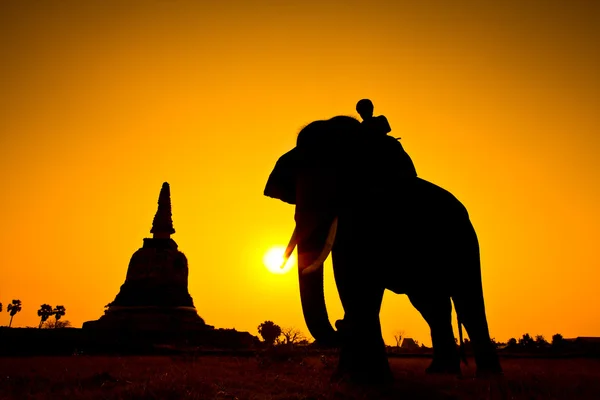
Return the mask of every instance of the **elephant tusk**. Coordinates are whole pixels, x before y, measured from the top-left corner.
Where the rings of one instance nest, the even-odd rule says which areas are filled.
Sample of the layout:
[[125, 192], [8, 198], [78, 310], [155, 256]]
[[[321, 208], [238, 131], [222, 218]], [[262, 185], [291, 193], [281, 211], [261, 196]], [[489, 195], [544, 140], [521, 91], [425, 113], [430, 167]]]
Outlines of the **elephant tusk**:
[[339, 218], [335, 217], [332, 223], [323, 249], [318, 258], [314, 261], [307, 267], [302, 270], [302, 274], [309, 274], [318, 270], [323, 267], [323, 263], [327, 258], [332, 249], [335, 240], [337, 229], [338, 219]]
[[286, 248], [283, 257], [283, 261], [280, 268], [283, 269], [288, 261], [293, 251], [297, 244], [297, 235], [296, 226], [293, 231], [292, 235]]

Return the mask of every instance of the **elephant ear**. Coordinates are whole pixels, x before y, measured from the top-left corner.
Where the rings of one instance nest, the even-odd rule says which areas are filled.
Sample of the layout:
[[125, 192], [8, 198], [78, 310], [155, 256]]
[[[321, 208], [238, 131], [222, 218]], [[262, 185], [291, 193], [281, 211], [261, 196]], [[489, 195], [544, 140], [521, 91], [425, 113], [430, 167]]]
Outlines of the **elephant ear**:
[[297, 147], [280, 157], [269, 177], [264, 192], [265, 196], [278, 199], [290, 204], [296, 204], [296, 175], [298, 170], [299, 158]]

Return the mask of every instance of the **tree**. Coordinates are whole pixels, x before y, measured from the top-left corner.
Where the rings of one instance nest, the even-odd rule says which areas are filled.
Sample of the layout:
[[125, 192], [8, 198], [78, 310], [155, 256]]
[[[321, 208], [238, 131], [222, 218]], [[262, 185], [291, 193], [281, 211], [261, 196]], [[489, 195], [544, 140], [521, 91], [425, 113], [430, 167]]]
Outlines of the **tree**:
[[280, 336], [282, 332], [280, 327], [271, 321], [265, 321], [258, 326], [258, 333], [262, 336], [264, 341], [269, 345], [273, 345], [276, 339]]
[[564, 343], [564, 339], [562, 335], [558, 333], [552, 336], [552, 341], [551, 345], [556, 348], [561, 347]]
[[7, 310], [10, 314], [11, 319], [10, 317], [9, 327], [11, 327], [13, 318], [17, 313], [21, 311], [22, 307], [21, 306], [21, 300], [12, 300], [12, 303], [7, 306]]
[[543, 335], [536, 335], [535, 338], [535, 343], [536, 347], [541, 348], [543, 348], [547, 346], [548, 344]]
[[507, 346], [512, 347], [518, 346], [517, 345], [517, 340], [514, 338], [510, 338], [507, 343]]
[[404, 330], [398, 330], [400, 331], [396, 331], [394, 335], [394, 338], [396, 342], [396, 347], [400, 347], [401, 345], [402, 340], [404, 336], [405, 332]]
[[534, 347], [534, 341], [528, 333], [527, 333], [523, 335], [521, 339], [519, 339], [519, 345], [524, 348], [529, 348]]
[[54, 312], [51, 306], [47, 304], [42, 304], [40, 309], [37, 312], [38, 316], [42, 317], [41, 318], [38, 329], [39, 328], [41, 328], [43, 323], [51, 316]]
[[70, 327], [72, 326], [69, 320], [58, 320], [49, 319], [42, 325], [42, 329], [58, 329]]
[[54, 308], [53, 312], [55, 319], [55, 320], [58, 324], [58, 320], [63, 316], [66, 314], [66, 310], [64, 306], [60, 305], [58, 305]]
[[284, 343], [289, 345], [292, 344], [296, 344], [303, 340], [307, 339], [306, 338], [303, 333], [299, 330], [293, 327], [289, 327], [285, 328], [281, 328], [281, 335], [283, 335], [284, 339]]

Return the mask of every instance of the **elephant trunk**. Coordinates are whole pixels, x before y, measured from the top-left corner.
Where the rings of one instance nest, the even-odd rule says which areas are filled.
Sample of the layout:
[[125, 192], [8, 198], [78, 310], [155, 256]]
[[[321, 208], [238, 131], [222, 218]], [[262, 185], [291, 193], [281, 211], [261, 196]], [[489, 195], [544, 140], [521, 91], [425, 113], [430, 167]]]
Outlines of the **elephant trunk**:
[[[305, 214], [302, 219], [297, 217], [296, 233], [298, 249], [298, 260], [299, 282], [302, 308], [307, 327], [311, 334], [320, 345], [334, 347], [339, 345], [338, 334], [330, 323], [324, 297], [323, 264], [324, 259], [331, 250], [331, 246], [327, 246], [328, 238], [331, 234], [332, 229], [329, 224], [324, 224], [323, 219], [315, 218], [314, 213], [309, 217]], [[310, 273], [304, 273], [307, 267], [311, 267]], [[331, 218], [324, 218], [325, 221], [331, 221]]]
[[323, 269], [321, 268], [310, 274], [303, 274], [299, 271], [299, 277], [301, 301], [304, 318], [308, 329], [310, 333], [320, 345], [328, 347], [334, 347], [338, 346], [338, 334], [330, 323], [324, 298]]

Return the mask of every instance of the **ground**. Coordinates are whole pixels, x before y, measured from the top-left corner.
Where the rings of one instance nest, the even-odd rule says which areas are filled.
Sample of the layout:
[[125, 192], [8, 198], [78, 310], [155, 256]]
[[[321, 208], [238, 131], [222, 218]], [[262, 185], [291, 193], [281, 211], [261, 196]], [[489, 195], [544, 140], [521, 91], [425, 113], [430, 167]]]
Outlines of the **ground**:
[[396, 382], [386, 388], [360, 388], [344, 383], [330, 383], [329, 378], [337, 360], [334, 355], [297, 357], [288, 360], [271, 356], [181, 356], [123, 357], [93, 356], [0, 358], [0, 399], [240, 399], [296, 400], [355, 399], [566, 399], [600, 399], [600, 359], [502, 359], [505, 377], [490, 379], [475, 379], [471, 361], [469, 366], [463, 368], [463, 378], [425, 375], [424, 370], [429, 362], [427, 358], [389, 358]]

